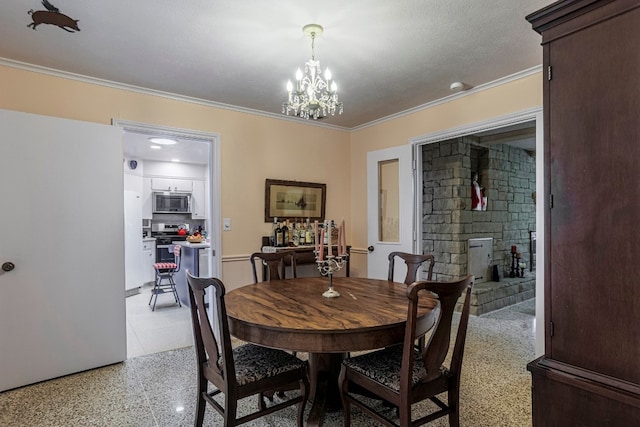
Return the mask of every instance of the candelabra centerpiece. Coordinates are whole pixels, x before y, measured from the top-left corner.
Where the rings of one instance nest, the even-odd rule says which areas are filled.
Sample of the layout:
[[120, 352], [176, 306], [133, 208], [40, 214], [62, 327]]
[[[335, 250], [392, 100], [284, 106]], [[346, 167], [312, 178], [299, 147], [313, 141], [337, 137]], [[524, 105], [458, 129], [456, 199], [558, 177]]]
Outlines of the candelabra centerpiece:
[[315, 250], [317, 268], [321, 274], [321, 275], [329, 277], [329, 288], [322, 295], [327, 298], [332, 298], [339, 297], [340, 293], [333, 288], [332, 279], [334, 272], [342, 269], [346, 264], [348, 260], [348, 254], [336, 255], [329, 254], [323, 259], [318, 259], [319, 255]]
[[[348, 256], [346, 248], [345, 228], [343, 219], [339, 227], [336, 227], [333, 220], [325, 222], [320, 234], [318, 236], [318, 224], [316, 220], [315, 225], [315, 235], [317, 236], [314, 253], [317, 267], [321, 275], [329, 277], [329, 289], [322, 294], [325, 298], [332, 298], [339, 297], [340, 293], [334, 289], [332, 281], [333, 273], [342, 269], [348, 263]], [[336, 244], [332, 246], [332, 231], [335, 227], [338, 231], [338, 238]], [[334, 247], [336, 253], [334, 256]], [[325, 253], [325, 245], [326, 247], [326, 256]]]

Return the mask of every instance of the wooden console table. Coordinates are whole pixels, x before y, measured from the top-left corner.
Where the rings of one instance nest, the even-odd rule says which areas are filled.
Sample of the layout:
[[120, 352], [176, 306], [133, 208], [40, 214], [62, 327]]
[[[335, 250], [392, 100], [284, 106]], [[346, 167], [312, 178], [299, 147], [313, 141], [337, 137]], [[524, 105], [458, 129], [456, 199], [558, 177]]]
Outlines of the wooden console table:
[[[268, 236], [262, 238], [262, 252], [269, 252], [292, 251], [296, 253], [296, 264], [299, 265], [315, 264], [314, 247], [313, 245], [280, 247], [275, 247], [270, 245], [270, 241]], [[347, 246], [347, 253], [349, 256], [346, 262], [345, 271], [346, 277], [350, 277], [350, 252], [351, 246]], [[334, 246], [333, 249], [334, 255], [337, 255], [337, 250]], [[263, 275], [266, 273], [266, 269], [263, 269]]]

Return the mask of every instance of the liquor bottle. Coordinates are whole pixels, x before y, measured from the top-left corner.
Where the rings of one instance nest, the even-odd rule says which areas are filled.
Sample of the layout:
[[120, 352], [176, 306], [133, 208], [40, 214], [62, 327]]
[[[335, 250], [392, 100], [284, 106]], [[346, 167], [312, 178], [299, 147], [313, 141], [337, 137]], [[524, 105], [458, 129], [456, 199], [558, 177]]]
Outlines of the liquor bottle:
[[313, 237], [314, 233], [313, 227], [311, 227], [309, 218], [307, 218], [306, 224], [305, 237], [305, 241], [306, 245], [314, 245], [314, 241]]
[[299, 244], [299, 237], [298, 230], [296, 226], [296, 222], [292, 222], [290, 233], [291, 237], [291, 242], [294, 246], [298, 246]]
[[277, 227], [275, 230], [275, 238], [276, 238], [275, 242], [275, 246], [279, 246], [277, 247], [283, 246], [283, 237], [282, 228], [279, 222], [278, 221]]
[[328, 245], [329, 235], [328, 233], [330, 232], [329, 225], [328, 221], [325, 221], [323, 225], [323, 229], [325, 230], [324, 239], [324, 244], [327, 245]]
[[299, 245], [302, 246], [306, 245], [306, 228], [302, 220], [299, 224], [298, 232], [299, 234], [298, 241], [299, 239]]
[[270, 239], [273, 246], [277, 246], [277, 235], [278, 221], [278, 217], [274, 217], [274, 220], [272, 230], [271, 239]]
[[282, 240], [282, 245], [280, 246], [288, 246], [289, 244], [289, 233], [288, 220], [287, 220], [282, 224], [281, 228]]
[[287, 242], [287, 246], [292, 246], [293, 244], [293, 231], [294, 231], [293, 227], [295, 223], [292, 221], [288, 219], [286, 223], [287, 224], [288, 232], [288, 237], [286, 241]]

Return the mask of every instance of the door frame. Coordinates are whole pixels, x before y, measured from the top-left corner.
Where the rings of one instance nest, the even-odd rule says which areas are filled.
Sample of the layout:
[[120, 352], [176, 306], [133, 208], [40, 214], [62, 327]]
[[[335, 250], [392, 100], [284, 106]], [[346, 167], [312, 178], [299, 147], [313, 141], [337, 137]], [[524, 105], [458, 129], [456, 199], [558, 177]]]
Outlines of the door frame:
[[[423, 184], [422, 173], [422, 145], [434, 143], [482, 132], [494, 130], [509, 126], [527, 122], [536, 121], [536, 152], [540, 154], [536, 156], [536, 193], [542, 197], [546, 193], [547, 183], [545, 182], [544, 165], [544, 147], [543, 114], [542, 107], [537, 107], [504, 116], [492, 118], [487, 120], [410, 138], [408, 142], [412, 145], [413, 157], [418, 167], [414, 167], [414, 176], [415, 188], [422, 188]], [[536, 284], [535, 347], [536, 357], [544, 354], [544, 276], [545, 256], [544, 237], [545, 233], [544, 208], [544, 203], [536, 203], [536, 230], [537, 234], [536, 245]], [[414, 202], [415, 209], [414, 218], [421, 218], [422, 212], [421, 192], [416, 192]], [[415, 231], [418, 236], [422, 236], [422, 221], [415, 221]]]
[[209, 213], [206, 223], [206, 228], [209, 232], [211, 244], [212, 256], [210, 276], [221, 277], [222, 268], [221, 261], [221, 231], [221, 157], [220, 153], [221, 137], [219, 133], [208, 132], [143, 123], [117, 119], [112, 119], [112, 124], [119, 127], [124, 131], [149, 135], [165, 136], [208, 143], [210, 156], [208, 163], [209, 194], [207, 209]]

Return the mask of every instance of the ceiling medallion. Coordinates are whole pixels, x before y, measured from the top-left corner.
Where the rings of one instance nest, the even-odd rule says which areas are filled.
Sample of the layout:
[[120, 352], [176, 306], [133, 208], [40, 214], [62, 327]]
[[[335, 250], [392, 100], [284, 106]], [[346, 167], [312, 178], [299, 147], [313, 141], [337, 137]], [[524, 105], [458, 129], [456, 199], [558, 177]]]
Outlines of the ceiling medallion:
[[311, 38], [311, 59], [304, 64], [304, 75], [299, 67], [296, 73], [296, 82], [295, 89], [290, 79], [287, 83], [288, 101], [282, 104], [282, 114], [298, 116], [307, 119], [311, 118], [316, 119], [324, 117], [328, 115], [342, 114], [344, 105], [338, 100], [337, 85], [331, 78], [331, 73], [327, 67], [323, 79], [319, 61], [315, 60], [314, 43], [316, 37], [322, 34], [324, 28], [316, 23], [303, 26], [303, 33]]

